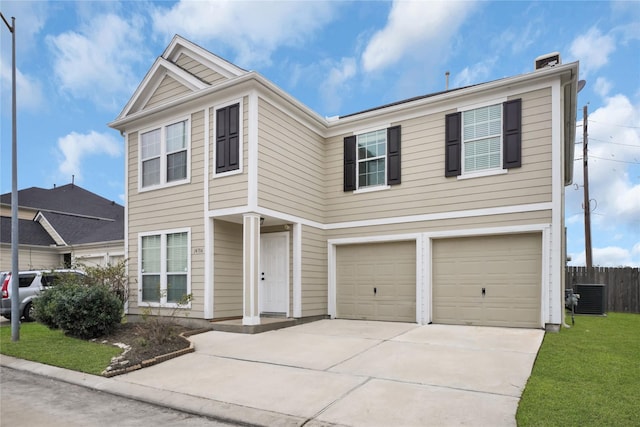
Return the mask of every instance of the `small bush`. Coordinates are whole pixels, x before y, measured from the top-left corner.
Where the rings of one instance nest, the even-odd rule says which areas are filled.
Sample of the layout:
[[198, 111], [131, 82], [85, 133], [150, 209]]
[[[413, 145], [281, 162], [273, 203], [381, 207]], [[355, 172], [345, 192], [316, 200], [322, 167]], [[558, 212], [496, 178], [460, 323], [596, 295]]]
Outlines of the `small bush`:
[[129, 284], [126, 269], [127, 260], [123, 260], [113, 264], [109, 264], [105, 266], [88, 266], [80, 264], [79, 266], [87, 275], [89, 283], [98, 284], [107, 286], [120, 300], [124, 305], [127, 302], [129, 293]]
[[112, 332], [122, 319], [123, 309], [122, 303], [117, 296], [113, 294], [107, 286], [100, 285], [84, 286], [77, 284], [62, 284], [44, 292], [41, 297], [35, 300], [35, 311], [37, 320], [52, 328], [62, 329], [68, 335], [84, 339], [95, 338]]

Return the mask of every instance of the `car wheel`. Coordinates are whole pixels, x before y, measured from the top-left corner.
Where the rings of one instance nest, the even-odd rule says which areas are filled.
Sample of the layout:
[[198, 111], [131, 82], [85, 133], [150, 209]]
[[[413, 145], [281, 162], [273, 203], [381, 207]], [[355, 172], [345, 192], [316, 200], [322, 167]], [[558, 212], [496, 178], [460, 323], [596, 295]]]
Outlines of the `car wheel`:
[[24, 319], [26, 322], [30, 322], [34, 320], [34, 309], [33, 305], [30, 301], [25, 307], [24, 312]]

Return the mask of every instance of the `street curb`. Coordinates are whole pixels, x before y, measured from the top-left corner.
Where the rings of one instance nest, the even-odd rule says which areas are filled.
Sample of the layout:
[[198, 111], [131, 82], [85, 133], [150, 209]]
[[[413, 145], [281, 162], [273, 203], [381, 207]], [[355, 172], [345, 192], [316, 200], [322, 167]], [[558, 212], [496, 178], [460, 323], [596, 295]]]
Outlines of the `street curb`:
[[245, 426], [299, 427], [305, 424], [307, 420], [303, 418], [229, 403], [142, 385], [124, 381], [122, 375], [117, 379], [83, 373], [53, 366], [38, 363], [5, 355], [0, 355], [0, 366], [46, 377], [87, 388], [162, 407], [209, 418], [223, 422], [233, 423]]

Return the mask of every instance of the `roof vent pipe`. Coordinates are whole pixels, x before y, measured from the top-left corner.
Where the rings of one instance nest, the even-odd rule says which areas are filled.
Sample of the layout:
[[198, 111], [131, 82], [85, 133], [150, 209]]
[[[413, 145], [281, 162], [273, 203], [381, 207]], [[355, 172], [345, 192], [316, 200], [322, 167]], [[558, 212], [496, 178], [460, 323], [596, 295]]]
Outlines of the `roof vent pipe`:
[[450, 73], [451, 72], [447, 71], [445, 73], [445, 90], [448, 90], [449, 88], [449, 79]]

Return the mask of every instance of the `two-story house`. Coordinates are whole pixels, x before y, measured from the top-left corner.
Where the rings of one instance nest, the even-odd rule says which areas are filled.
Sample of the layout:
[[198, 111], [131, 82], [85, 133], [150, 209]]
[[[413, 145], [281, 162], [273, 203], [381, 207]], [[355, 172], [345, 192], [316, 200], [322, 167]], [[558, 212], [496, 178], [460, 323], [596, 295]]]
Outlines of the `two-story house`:
[[562, 324], [565, 255], [563, 213], [564, 187], [571, 183], [576, 111], [578, 63], [560, 64], [557, 57], [540, 60], [530, 73], [415, 98], [332, 119], [323, 118], [258, 73], [241, 69], [177, 35], [151, 68], [123, 110], [110, 126], [121, 131], [126, 143], [126, 252], [132, 284], [129, 312], [135, 314], [145, 307], [173, 307], [185, 292], [194, 296], [188, 307], [189, 318], [218, 320], [241, 317], [244, 325], [257, 325], [265, 314], [299, 318], [329, 317], [414, 322], [543, 328]]

